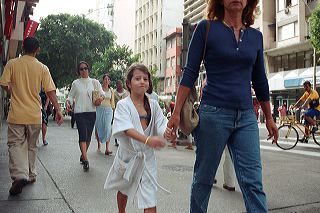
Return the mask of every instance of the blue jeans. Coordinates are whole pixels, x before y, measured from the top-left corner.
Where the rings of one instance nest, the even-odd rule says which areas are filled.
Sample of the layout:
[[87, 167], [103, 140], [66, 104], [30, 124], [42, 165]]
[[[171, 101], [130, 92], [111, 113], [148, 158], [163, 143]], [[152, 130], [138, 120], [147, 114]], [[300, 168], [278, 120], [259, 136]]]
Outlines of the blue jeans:
[[247, 212], [256, 212], [260, 213], [267, 212], [266, 196], [263, 190], [262, 181], [262, 170], [260, 154], [259, 132], [256, 119], [255, 113], [253, 109], [242, 110], [232, 109], [227, 109], [219, 107], [215, 107], [202, 104], [199, 113], [200, 118], [199, 125], [195, 131], [196, 151], [196, 159], [194, 167], [193, 181], [191, 189], [191, 194], [190, 213], [203, 213], [207, 212], [207, 207], [211, 192], [213, 182], [224, 149], [227, 144], [231, 154], [238, 182], [242, 192]]

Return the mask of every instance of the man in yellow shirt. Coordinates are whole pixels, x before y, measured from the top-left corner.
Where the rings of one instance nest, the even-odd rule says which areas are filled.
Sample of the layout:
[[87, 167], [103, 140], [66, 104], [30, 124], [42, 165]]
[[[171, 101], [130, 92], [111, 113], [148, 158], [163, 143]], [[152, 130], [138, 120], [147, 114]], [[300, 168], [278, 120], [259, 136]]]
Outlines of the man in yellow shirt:
[[[303, 85], [304, 87], [305, 92], [302, 96], [292, 108], [296, 108], [300, 103], [302, 103], [301, 107], [304, 108], [308, 108], [305, 113], [304, 115], [305, 119], [305, 131], [306, 135], [310, 134], [308, 126], [310, 125], [313, 126], [311, 130], [311, 132], [315, 133], [318, 129], [316, 126], [316, 120], [312, 118], [319, 116], [320, 116], [320, 115], [319, 95], [316, 90], [311, 89], [311, 84], [309, 81], [305, 81]], [[299, 141], [306, 142], [307, 142], [307, 138], [304, 137], [304, 138]]]
[[7, 91], [11, 96], [10, 110], [8, 116], [8, 135], [9, 169], [11, 177], [13, 181], [12, 185], [9, 191], [11, 195], [16, 195], [22, 192], [22, 188], [28, 183], [32, 183], [36, 181], [36, 176], [35, 163], [37, 152], [37, 144], [41, 127], [41, 104], [39, 94], [40, 88], [42, 87], [56, 109], [56, 121], [59, 126], [62, 123], [63, 119], [55, 92], [56, 88], [50, 74], [48, 67], [38, 61], [35, 57], [39, 51], [39, 41], [35, 38], [27, 37], [23, 43], [24, 55], [18, 58], [13, 59], [7, 62], [0, 80], [1, 87]]

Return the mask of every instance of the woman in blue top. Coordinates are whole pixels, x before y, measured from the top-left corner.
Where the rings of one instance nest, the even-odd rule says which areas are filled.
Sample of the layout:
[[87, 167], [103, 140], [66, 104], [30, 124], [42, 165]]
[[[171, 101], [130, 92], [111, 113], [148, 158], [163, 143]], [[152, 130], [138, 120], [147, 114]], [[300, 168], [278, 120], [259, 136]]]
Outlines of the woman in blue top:
[[247, 212], [267, 212], [266, 198], [262, 185], [262, 172], [259, 142], [259, 133], [255, 113], [253, 108], [251, 92], [251, 82], [257, 97], [266, 116], [266, 125], [270, 136], [276, 143], [278, 136], [277, 128], [272, 118], [269, 100], [269, 89], [264, 67], [262, 33], [250, 27], [254, 22], [254, 13], [259, 0], [208, 0], [206, 20], [199, 21], [190, 44], [186, 64], [181, 82], [178, 90], [175, 108], [168, 124], [173, 134], [179, 125], [181, 108], [198, 76], [206, 39], [206, 23], [210, 24], [204, 60], [207, 76], [207, 81], [204, 87], [199, 112], [200, 119], [199, 124], [195, 131], [195, 139], [197, 147], [191, 194], [190, 212], [202, 213], [206, 212], [213, 182], [221, 156], [226, 145], [230, 150], [239, 184], [242, 192]]

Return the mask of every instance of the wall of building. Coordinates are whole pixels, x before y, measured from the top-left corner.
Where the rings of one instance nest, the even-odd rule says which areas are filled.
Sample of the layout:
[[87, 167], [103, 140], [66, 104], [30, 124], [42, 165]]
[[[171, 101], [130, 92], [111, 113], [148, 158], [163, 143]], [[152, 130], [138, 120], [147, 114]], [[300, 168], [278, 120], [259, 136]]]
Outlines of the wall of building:
[[114, 5], [114, 32], [117, 38], [116, 41], [119, 45], [126, 45], [130, 47], [130, 49], [134, 50], [134, 46], [135, 34], [131, 32], [135, 32], [135, 19], [131, 17], [135, 17], [135, 0], [115, 0]]

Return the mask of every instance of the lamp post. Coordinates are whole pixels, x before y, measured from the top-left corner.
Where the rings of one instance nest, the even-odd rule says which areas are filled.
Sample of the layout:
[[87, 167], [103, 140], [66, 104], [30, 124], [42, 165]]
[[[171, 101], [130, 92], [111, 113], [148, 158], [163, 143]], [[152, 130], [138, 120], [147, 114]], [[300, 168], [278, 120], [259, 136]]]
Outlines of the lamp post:
[[[314, 46], [313, 49], [313, 69], [314, 67], [313, 74], [313, 89], [316, 90], [316, 70], [317, 72], [316, 63], [316, 50]], [[312, 12], [312, 11], [308, 4], [305, 0], [302, 0], [303, 2], [306, 6], [310, 13], [311, 16]]]

